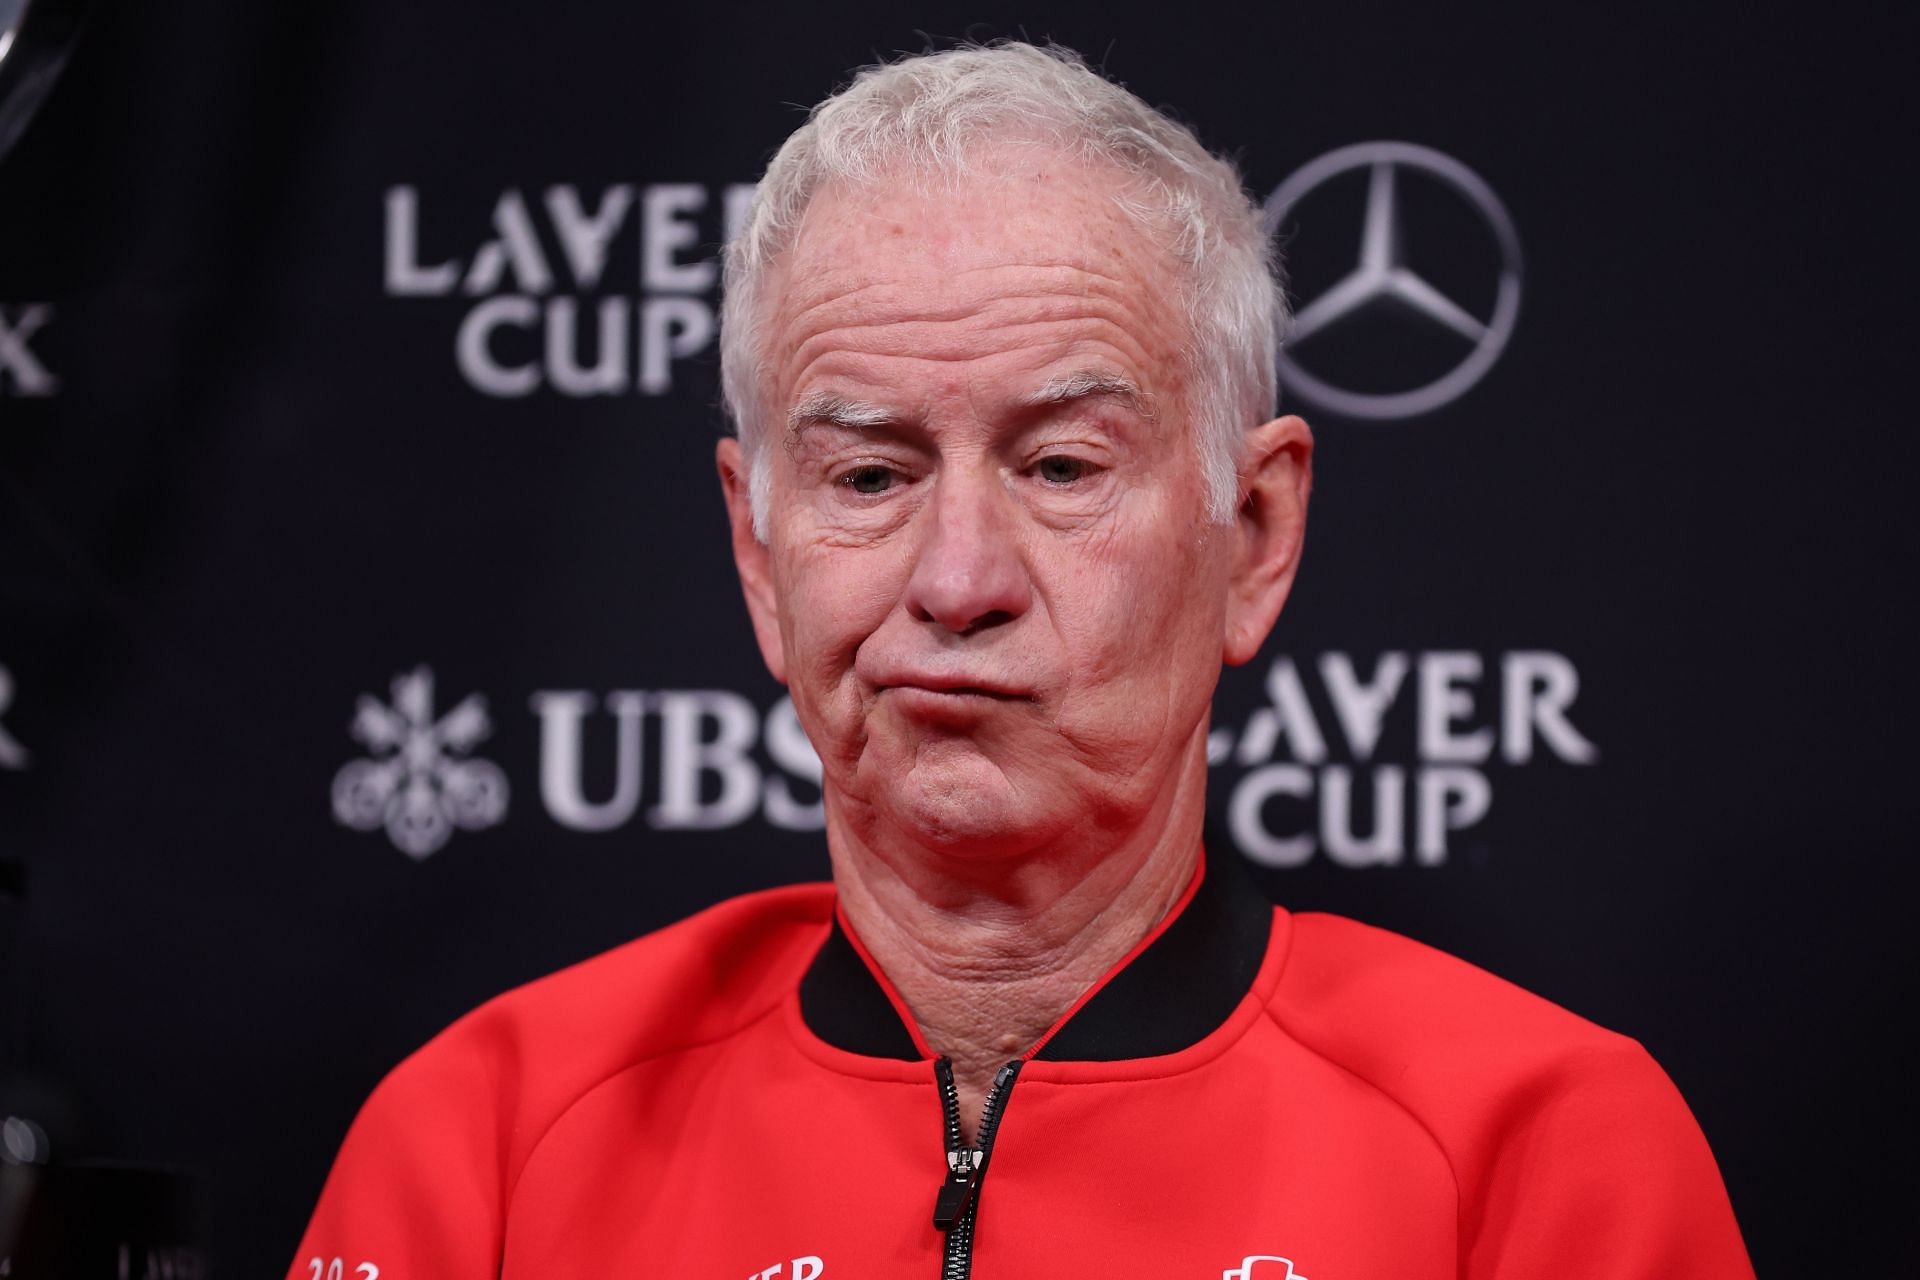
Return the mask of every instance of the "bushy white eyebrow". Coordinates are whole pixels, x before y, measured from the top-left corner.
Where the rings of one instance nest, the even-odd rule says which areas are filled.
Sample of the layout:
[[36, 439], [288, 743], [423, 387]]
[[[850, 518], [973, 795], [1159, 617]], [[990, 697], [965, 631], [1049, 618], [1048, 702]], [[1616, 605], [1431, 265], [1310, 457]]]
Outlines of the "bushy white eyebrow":
[[1125, 376], [1105, 371], [1089, 370], [1076, 372], [1051, 379], [1037, 391], [1021, 400], [1024, 407], [1043, 407], [1059, 405], [1090, 397], [1106, 396], [1120, 400], [1145, 418], [1155, 417], [1151, 399]]
[[825, 392], [807, 395], [788, 412], [788, 433], [790, 438], [806, 426], [823, 423], [849, 428], [871, 428], [883, 426], [895, 420], [895, 414], [877, 405]]
[[[1113, 397], [1148, 419], [1155, 417], [1151, 400], [1133, 381], [1117, 373], [1099, 370], [1084, 370], [1052, 378], [1035, 391], [1015, 400], [1021, 408], [1051, 407], [1093, 397]], [[879, 405], [827, 392], [815, 392], [804, 397], [787, 412], [788, 442], [809, 426], [825, 424], [851, 429], [869, 429], [887, 426], [897, 421], [897, 414]]]

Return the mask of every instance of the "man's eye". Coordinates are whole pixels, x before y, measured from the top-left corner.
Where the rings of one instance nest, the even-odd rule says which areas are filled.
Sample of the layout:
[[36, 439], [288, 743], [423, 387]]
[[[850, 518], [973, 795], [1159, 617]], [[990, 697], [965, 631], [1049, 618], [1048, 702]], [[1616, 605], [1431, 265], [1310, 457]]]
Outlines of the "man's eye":
[[891, 468], [875, 465], [868, 465], [854, 468], [841, 477], [841, 483], [862, 494], [878, 494], [892, 487], [897, 476]]
[[1085, 477], [1091, 469], [1090, 464], [1080, 459], [1063, 455], [1053, 455], [1041, 459], [1037, 465], [1036, 471], [1042, 479], [1052, 484], [1063, 485], [1070, 484]]

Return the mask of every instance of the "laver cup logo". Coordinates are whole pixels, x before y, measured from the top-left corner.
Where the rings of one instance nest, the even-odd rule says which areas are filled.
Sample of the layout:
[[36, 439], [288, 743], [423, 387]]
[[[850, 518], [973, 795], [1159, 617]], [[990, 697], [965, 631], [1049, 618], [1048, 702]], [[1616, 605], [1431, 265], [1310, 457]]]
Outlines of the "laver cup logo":
[[[1281, 184], [1265, 202], [1268, 230], [1279, 236], [1297, 278], [1339, 270], [1330, 283], [1314, 283], [1300, 300], [1277, 363], [1283, 389], [1313, 406], [1357, 419], [1392, 420], [1422, 415], [1454, 401], [1482, 379], [1502, 354], [1517, 322], [1523, 266], [1517, 232], [1504, 206], [1484, 179], [1460, 162], [1432, 149], [1402, 142], [1371, 142], [1339, 149], [1305, 165]], [[1356, 352], [1340, 332], [1384, 311], [1412, 320], [1421, 342], [1366, 343]], [[1467, 261], [1484, 250], [1470, 277], [1442, 283], [1434, 273]], [[1416, 207], [1415, 194], [1435, 196]]]
[[744, 218], [753, 185], [617, 184], [589, 193], [567, 183], [532, 192], [508, 187], [486, 207], [433, 208], [415, 185], [394, 185], [385, 194], [383, 279], [386, 293], [393, 298], [445, 300], [454, 363], [469, 386], [491, 397], [527, 397], [543, 391], [570, 397], [662, 394], [672, 389], [678, 365], [707, 351], [716, 337], [717, 251]]
[[1240, 851], [1257, 863], [1279, 867], [1301, 866], [1319, 856], [1342, 867], [1437, 866], [1447, 862], [1458, 838], [1484, 821], [1493, 807], [1496, 775], [1540, 764], [1593, 765], [1599, 750], [1573, 721], [1580, 680], [1572, 660], [1551, 651], [1513, 651], [1489, 658], [1468, 650], [1413, 653], [1390, 651], [1360, 661], [1341, 651], [1273, 660], [1264, 680], [1267, 704], [1254, 710], [1239, 730], [1217, 723], [1209, 738], [1212, 792], [1224, 799], [1228, 830]]

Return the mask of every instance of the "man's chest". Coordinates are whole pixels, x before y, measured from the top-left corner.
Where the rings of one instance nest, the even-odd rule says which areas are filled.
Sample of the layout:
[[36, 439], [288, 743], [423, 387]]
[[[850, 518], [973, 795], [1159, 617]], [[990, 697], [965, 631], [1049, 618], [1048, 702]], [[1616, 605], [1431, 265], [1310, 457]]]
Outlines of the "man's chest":
[[1266, 1280], [1452, 1276], [1456, 1261], [1456, 1189], [1444, 1160], [1416, 1125], [1367, 1088], [1304, 1060], [1294, 1066], [1240, 1055], [1166, 1078], [1064, 1081], [1030, 1069], [1008, 1096], [975, 1192], [972, 1219], [944, 1232], [933, 1224], [936, 1195], [951, 1175], [934, 1077], [877, 1080], [731, 1058], [635, 1072], [586, 1098], [543, 1138], [517, 1183], [509, 1205], [502, 1274], [508, 1280], [665, 1276], [722, 1280], [845, 1280], [849, 1277], [972, 1277], [1000, 1280], [1091, 1274]]

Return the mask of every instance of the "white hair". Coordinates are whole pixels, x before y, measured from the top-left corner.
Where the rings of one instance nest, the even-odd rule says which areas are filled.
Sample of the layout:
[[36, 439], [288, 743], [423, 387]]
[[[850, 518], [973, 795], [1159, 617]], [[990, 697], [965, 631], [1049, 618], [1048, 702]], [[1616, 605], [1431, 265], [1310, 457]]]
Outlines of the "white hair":
[[1190, 130], [1091, 68], [1073, 50], [1004, 41], [912, 56], [862, 69], [847, 87], [817, 105], [773, 157], [725, 257], [720, 346], [723, 395], [747, 460], [755, 534], [766, 541], [771, 470], [767, 431], [786, 417], [765, 403], [764, 341], [769, 268], [790, 244], [814, 195], [829, 182], [863, 186], [906, 171], [961, 177], [969, 149], [982, 142], [1037, 142], [1118, 171], [1130, 180], [1115, 202], [1148, 227], [1185, 268], [1186, 357], [1196, 435], [1212, 519], [1230, 521], [1239, 501], [1238, 471], [1246, 431], [1276, 411], [1275, 354], [1286, 317], [1277, 258], [1258, 206], [1248, 197], [1233, 161], [1210, 154]]

